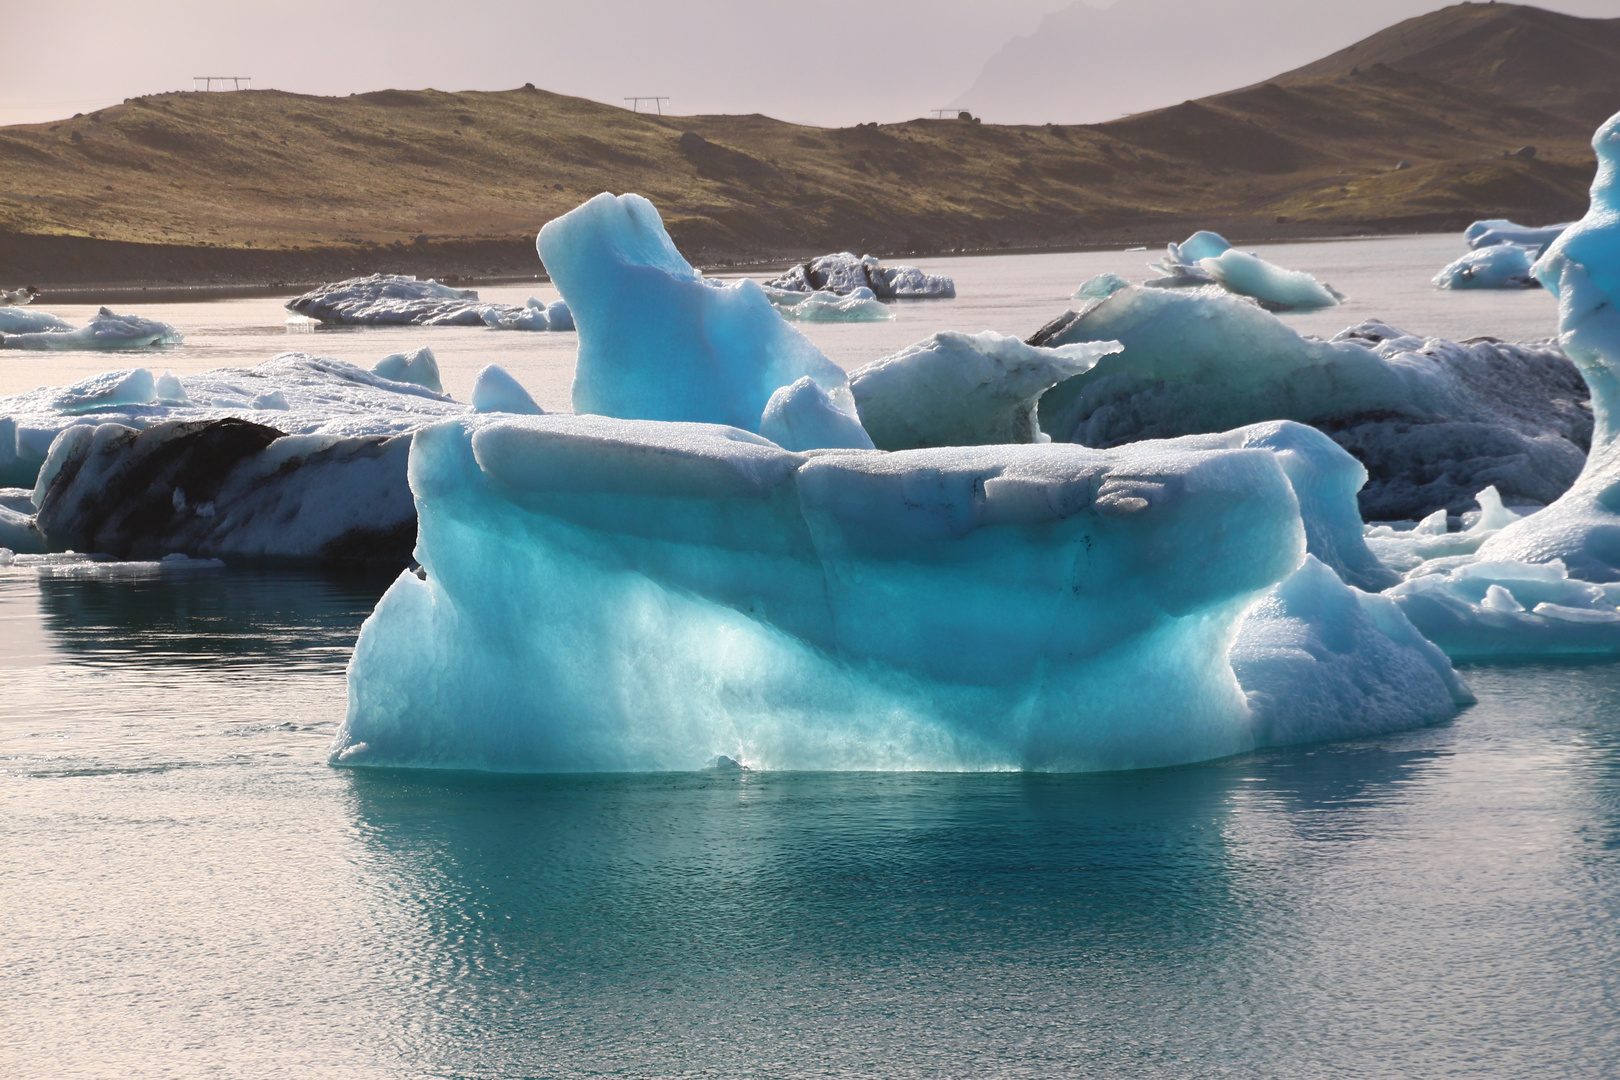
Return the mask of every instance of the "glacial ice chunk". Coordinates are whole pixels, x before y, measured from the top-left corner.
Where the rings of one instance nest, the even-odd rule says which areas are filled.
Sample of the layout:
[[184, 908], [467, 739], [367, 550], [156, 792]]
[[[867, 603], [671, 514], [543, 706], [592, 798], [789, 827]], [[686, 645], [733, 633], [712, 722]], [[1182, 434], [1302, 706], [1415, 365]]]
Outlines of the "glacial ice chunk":
[[[1305, 539], [1294, 492], [1274, 452], [1151, 444], [1103, 452], [1065, 444], [793, 454], [736, 428], [550, 415], [489, 423], [454, 421], [418, 433], [410, 473], [420, 508], [422, 575], [402, 574], [364, 626], [350, 667], [350, 709], [332, 749], [336, 764], [527, 771], [700, 769], [722, 755], [751, 768], [1084, 770], [1154, 766], [1224, 755], [1274, 740], [1331, 738], [1441, 719], [1454, 713], [1445, 667], [1389, 606], [1362, 602], [1327, 569], [1298, 575]], [[1267, 627], [1243, 631], [1246, 611], [1268, 592]], [[1228, 649], [1247, 632], [1251, 644], [1241, 685]], [[1295, 715], [1291, 694], [1311, 692]]]
[[1215, 284], [1215, 279], [1199, 265], [1200, 259], [1218, 257], [1232, 246], [1218, 233], [1200, 230], [1180, 244], [1172, 242], [1167, 245], [1165, 256], [1157, 263], [1150, 263], [1149, 267], [1162, 275], [1146, 282], [1149, 287], [1172, 288], [1185, 288]]
[[465, 413], [468, 407], [416, 384], [391, 381], [346, 362], [290, 352], [252, 368], [220, 368], [194, 375], [154, 379], [148, 369], [124, 369], [92, 377], [68, 387], [47, 387], [0, 399], [0, 426], [15, 434], [8, 438], [0, 431], [0, 483], [33, 487], [52, 441], [65, 429], [90, 420], [139, 429], [170, 420], [247, 419], [293, 434], [326, 434], [344, 436], [402, 434], [422, 424]]
[[406, 477], [410, 436], [289, 435], [265, 425], [237, 419], [168, 421], [139, 430], [113, 423], [67, 428], [55, 441], [33, 497], [38, 509], [31, 522], [41, 539], [40, 550], [97, 552], [123, 559], [157, 559], [174, 553], [230, 560], [403, 565], [414, 541], [415, 512]]
[[772, 393], [806, 375], [816, 381], [836, 404], [853, 412], [845, 375], [804, 336], [779, 316], [759, 284], [747, 279], [728, 285], [707, 284], [674, 247], [653, 204], [640, 196], [603, 194], [543, 226], [536, 243], [542, 260], [573, 313], [580, 334], [573, 389], [574, 411], [622, 418], [703, 421], [755, 431]]
[[59, 317], [40, 310], [15, 307], [0, 306], [0, 335], [27, 334], [49, 332], [72, 331], [72, 325]]
[[421, 386], [437, 394], [443, 394], [443, 389], [435, 357], [430, 348], [422, 347], [407, 353], [391, 354], [382, 358], [371, 368], [372, 372], [382, 378], [397, 382], [405, 382]]
[[1444, 653], [1420, 634], [1391, 599], [1347, 586], [1324, 564], [1308, 554], [1302, 567], [1275, 588], [1244, 618], [1230, 653], [1233, 668], [1250, 701], [1262, 745], [1280, 745], [1372, 735], [1443, 721], [1474, 699]]
[[[36, 331], [8, 332], [0, 331], [0, 348], [26, 350], [73, 350], [110, 351], [156, 347], [181, 343], [183, 335], [169, 324], [132, 315], [120, 315], [104, 307], [83, 327], [74, 329], [49, 324]], [[0, 326], [12, 312], [0, 308]]]
[[827, 290], [807, 293], [770, 288], [766, 289], [767, 297], [784, 317], [798, 321], [813, 322], [864, 322], [893, 320], [894, 316], [892, 309], [877, 299], [871, 289], [861, 286], [844, 296]]
[[1040, 426], [1055, 439], [1099, 446], [1199, 432], [1219, 432], [1267, 420], [1287, 418], [1321, 427], [1367, 467], [1371, 477], [1359, 500], [1367, 520], [1418, 519], [1441, 507], [1459, 513], [1472, 507], [1474, 494], [1492, 484], [1515, 504], [1548, 504], [1562, 494], [1581, 471], [1591, 421], [1584, 403], [1589, 391], [1574, 365], [1555, 344], [1511, 345], [1484, 338], [1461, 343], [1415, 337], [1378, 323], [1363, 323], [1327, 341], [1303, 337], [1278, 318], [1234, 296], [1132, 286], [1090, 301], [1049, 324], [1029, 340], [1038, 345], [1117, 339], [1125, 348], [1047, 392], [1039, 407]]
[[954, 332], [938, 333], [896, 354], [867, 364], [850, 375], [850, 384], [861, 422], [878, 448], [888, 450], [1042, 441], [1034, 413], [1040, 396], [1059, 382], [1093, 367], [1101, 357], [1119, 351], [1118, 342], [1093, 342], [1049, 348], [1032, 347], [1012, 337], [989, 331], [974, 335]]
[[796, 266], [777, 278], [765, 283], [766, 288], [801, 293], [824, 291], [846, 296], [861, 288], [869, 289], [878, 300], [931, 298], [952, 298], [956, 295], [954, 281], [944, 275], [930, 275], [915, 266], [884, 267], [876, 256], [866, 255], [858, 258], [849, 251], [818, 257]]
[[1615, 310], [1620, 298], [1620, 117], [1619, 113], [1599, 128], [1592, 141], [1599, 160], [1588, 213], [1554, 241], [1533, 269], [1539, 281], [1559, 298], [1559, 341], [1590, 387], [1594, 424], [1590, 454], [1572, 487], [1544, 510], [1504, 528], [1478, 549], [1481, 561], [1561, 562], [1575, 578], [1597, 582], [1620, 582], [1620, 311]]
[[571, 329], [565, 318], [553, 320], [550, 309], [532, 299], [528, 305], [518, 306], [481, 301], [476, 291], [453, 288], [431, 279], [419, 280], [410, 275], [376, 274], [325, 284], [286, 303], [287, 309], [327, 324], [364, 325], [487, 326], [498, 329], [533, 330]]
[[472, 410], [477, 413], [505, 413], [517, 415], [539, 415], [544, 412], [518, 380], [500, 366], [491, 364], [482, 369], [476, 378], [471, 397]]
[[1523, 226], [1506, 219], [1489, 219], [1474, 222], [1465, 230], [1464, 237], [1470, 249], [1480, 249], [1503, 244], [1511, 244], [1527, 246], [1539, 252], [1556, 240], [1573, 223], [1564, 223], [1541, 227]]
[[787, 387], [779, 388], [768, 401], [761, 420], [759, 434], [787, 450], [804, 451], [815, 449], [874, 449], [872, 439], [853, 416], [837, 407], [819, 385], [806, 375]]
[[1197, 265], [1212, 277], [1215, 282], [1230, 292], [1254, 298], [1264, 307], [1273, 311], [1311, 310], [1335, 306], [1343, 301], [1343, 296], [1304, 272], [1288, 270], [1270, 263], [1250, 253], [1230, 249], [1217, 256], [1200, 259]]
[[1440, 270], [1433, 280], [1433, 284], [1444, 289], [1484, 289], [1537, 288], [1539, 284], [1530, 272], [1537, 255], [1537, 249], [1513, 243], [1499, 243], [1468, 252]]

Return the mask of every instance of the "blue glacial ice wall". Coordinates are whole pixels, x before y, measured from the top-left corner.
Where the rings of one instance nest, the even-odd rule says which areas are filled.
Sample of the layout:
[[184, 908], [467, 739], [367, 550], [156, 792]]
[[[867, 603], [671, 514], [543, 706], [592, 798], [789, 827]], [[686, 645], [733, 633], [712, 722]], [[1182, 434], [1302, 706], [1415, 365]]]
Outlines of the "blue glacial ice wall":
[[634, 419], [705, 421], [757, 432], [767, 402], [776, 390], [808, 375], [843, 409], [855, 414], [844, 373], [776, 312], [761, 286], [749, 279], [723, 286], [709, 283], [678, 253], [652, 203], [638, 195], [603, 194], [543, 226], [536, 241], [542, 261], [571, 309], [580, 337], [573, 392], [575, 412]]

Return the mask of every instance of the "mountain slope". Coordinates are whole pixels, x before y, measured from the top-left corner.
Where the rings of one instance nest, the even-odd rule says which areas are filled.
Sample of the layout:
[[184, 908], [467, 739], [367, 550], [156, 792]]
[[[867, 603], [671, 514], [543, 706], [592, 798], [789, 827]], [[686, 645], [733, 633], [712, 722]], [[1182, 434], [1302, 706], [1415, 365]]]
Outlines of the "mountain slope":
[[1348, 75], [1353, 71], [1380, 64], [1399, 71], [1422, 75], [1457, 89], [1495, 96], [1595, 127], [1620, 108], [1620, 19], [1587, 19], [1516, 4], [1460, 4], [1402, 22], [1320, 60], [1275, 78], [1274, 82], [1287, 83]]
[[[1509, 15], [1485, 19], [1465, 3], [1424, 18], [1420, 35], [1396, 27], [1343, 52], [1390, 59], [1345, 65], [1333, 57], [1256, 86], [1099, 125], [1004, 126], [945, 119], [823, 130], [755, 116], [656, 117], [531, 88], [489, 94], [390, 90], [335, 99], [268, 91], [155, 95], [58, 123], [0, 128], [0, 283], [306, 281], [364, 269], [466, 275], [535, 273], [533, 235], [542, 223], [602, 190], [643, 192], [661, 207], [681, 248], [702, 261], [777, 259], [852, 247], [882, 254], [1160, 242], [1206, 226], [1246, 239], [1458, 226], [1477, 216], [1564, 219], [1582, 211], [1593, 166], [1583, 99], [1552, 95], [1538, 108], [1483, 89], [1476, 68], [1502, 72], [1507, 93], [1527, 79], [1526, 66], [1541, 63], [1551, 86], [1572, 27], [1600, 45], [1614, 20], [1541, 20], [1535, 10], [1495, 4]], [[1533, 160], [1504, 156], [1526, 143], [1539, 148]], [[1471, 47], [1474, 64], [1438, 62]]]

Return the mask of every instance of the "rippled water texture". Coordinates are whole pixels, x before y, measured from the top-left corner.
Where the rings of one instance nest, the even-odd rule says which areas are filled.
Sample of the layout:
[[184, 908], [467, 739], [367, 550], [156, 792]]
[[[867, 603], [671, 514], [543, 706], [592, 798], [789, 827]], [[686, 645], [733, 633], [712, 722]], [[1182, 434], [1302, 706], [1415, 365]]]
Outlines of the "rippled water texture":
[[8, 570], [0, 579], [0, 808], [5, 932], [0, 938], [0, 1074], [21, 1077], [1007, 1076], [1012, 1077], [1593, 1077], [1611, 1074], [1620, 1052], [1615, 1012], [1620, 969], [1620, 666], [1476, 667], [1466, 672], [1482, 702], [1451, 724], [1390, 739], [1294, 749], [1180, 769], [1102, 776], [721, 774], [516, 778], [338, 771], [323, 764], [323, 749], [342, 713], [346, 648], [382, 581], [213, 571], [164, 582], [56, 580]]
[[[355, 632], [386, 580], [212, 570], [155, 579], [92, 580], [11, 569], [0, 576], [0, 1075], [18, 1078], [719, 1076], [723, 1077], [1584, 1078], [1615, 1075], [1620, 1055], [1620, 665], [1494, 666], [1465, 671], [1481, 702], [1453, 723], [1389, 739], [1292, 749], [1174, 770], [1095, 776], [732, 773], [515, 778], [331, 770], [324, 752], [345, 706], [343, 670]], [[181, 325], [190, 343], [148, 363], [194, 371], [301, 347], [365, 363], [403, 347], [432, 343], [457, 394], [484, 361], [507, 364], [549, 408], [565, 405], [574, 337], [458, 329], [290, 332], [274, 300], [137, 308]], [[1527, 338], [1551, 333], [1554, 309], [1546, 294], [1435, 294], [1425, 281], [1461, 244], [1451, 237], [1264, 248], [1274, 260], [1319, 274], [1355, 298], [1348, 308], [1294, 320], [1317, 334], [1375, 315], [1417, 331]], [[903, 305], [893, 325], [807, 328], [840, 363], [853, 367], [940, 328], [1032, 331], [1096, 271], [1138, 273], [1139, 253], [926, 261], [958, 278], [961, 301]], [[89, 374], [129, 359], [0, 355], [0, 393]]]

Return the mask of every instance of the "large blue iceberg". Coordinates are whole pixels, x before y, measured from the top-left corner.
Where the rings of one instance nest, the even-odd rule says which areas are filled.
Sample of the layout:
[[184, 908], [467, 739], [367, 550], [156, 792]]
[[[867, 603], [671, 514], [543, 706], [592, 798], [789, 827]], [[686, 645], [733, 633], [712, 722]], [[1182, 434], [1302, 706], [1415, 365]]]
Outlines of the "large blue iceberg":
[[697, 420], [757, 431], [767, 402], [775, 391], [807, 375], [853, 415], [846, 376], [804, 336], [781, 318], [759, 284], [747, 279], [728, 285], [708, 284], [675, 248], [655, 207], [641, 196], [601, 194], [542, 228], [536, 242], [542, 261], [572, 311], [580, 336], [573, 391], [575, 412], [636, 419]]
[[1039, 348], [995, 335], [941, 335], [857, 374], [855, 396], [884, 441], [948, 444], [892, 451], [872, 449], [843, 376], [777, 315], [757, 285], [710, 287], [677, 253], [645, 199], [601, 196], [543, 229], [539, 249], [581, 327], [575, 415], [458, 418], [416, 432], [408, 467], [419, 519], [416, 569], [399, 576], [364, 627], [350, 667], [350, 707], [332, 754], [342, 764], [547, 771], [695, 769], [720, 756], [764, 768], [1097, 770], [1169, 765], [1286, 743], [1382, 732], [1449, 718], [1469, 696], [1442, 653], [1420, 636], [1393, 602], [1344, 583], [1382, 589], [1396, 579], [1365, 547], [1354, 502], [1366, 471], [1322, 433], [1289, 421], [1104, 450], [1041, 441], [1030, 412], [1041, 389], [1113, 352], [1112, 342]]
[[[713, 425], [547, 415], [492, 423], [452, 422], [419, 432], [410, 457], [422, 572], [401, 575], [364, 627], [350, 668], [350, 709], [333, 754], [341, 763], [519, 770], [694, 769], [720, 754], [755, 767], [1091, 770], [1155, 766], [1219, 756], [1270, 743], [1337, 737], [1445, 719], [1466, 694], [1444, 661], [1387, 602], [1358, 594], [1305, 554], [1300, 505], [1276, 452], [1152, 442], [1105, 452], [1063, 445], [792, 453], [745, 431]], [[1361, 688], [1329, 709], [1297, 708], [1289, 687], [1310, 687], [1318, 699], [1339, 683]], [[1241, 683], [1228, 656], [1236, 638], [1247, 679]], [[1382, 694], [1399, 707], [1369, 707]]]

